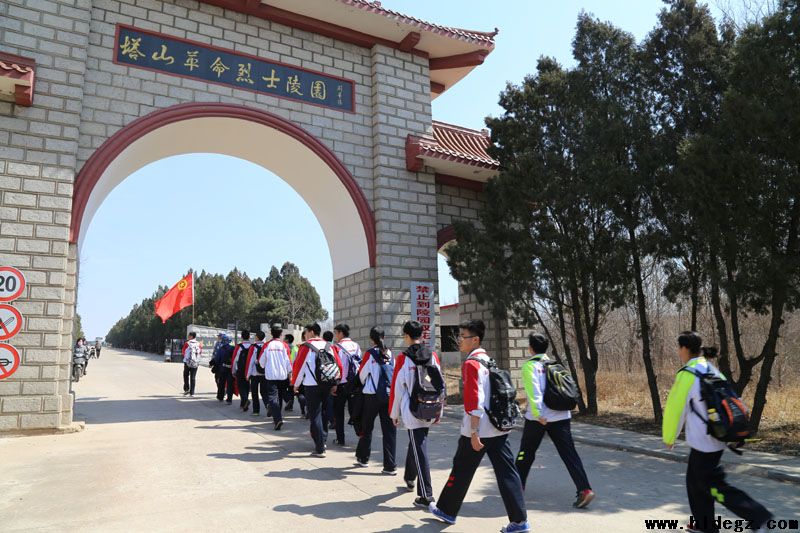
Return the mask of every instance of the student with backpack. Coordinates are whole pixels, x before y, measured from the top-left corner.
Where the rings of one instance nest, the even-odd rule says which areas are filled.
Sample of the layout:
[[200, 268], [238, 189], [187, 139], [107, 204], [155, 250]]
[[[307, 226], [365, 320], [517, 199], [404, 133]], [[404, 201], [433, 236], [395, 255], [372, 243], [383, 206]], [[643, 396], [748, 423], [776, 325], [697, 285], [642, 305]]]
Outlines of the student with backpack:
[[[334, 420], [334, 394], [336, 389], [335, 387], [331, 389], [331, 395], [329, 396], [325, 405], [325, 416], [327, 420], [327, 429], [331, 430], [335, 429]], [[334, 342], [334, 333], [328, 330], [322, 333], [322, 338], [325, 342], [333, 344]]]
[[389, 402], [391, 383], [394, 365], [391, 351], [384, 344], [384, 332], [382, 328], [375, 326], [370, 331], [370, 336], [373, 346], [364, 356], [359, 369], [359, 379], [362, 384], [363, 404], [361, 416], [362, 433], [359, 439], [356, 451], [356, 466], [367, 467], [370, 460], [372, 436], [376, 417], [380, 418], [383, 446], [383, 474], [390, 475], [396, 475], [396, 429], [389, 415]]
[[266, 390], [266, 397], [272, 416], [275, 430], [279, 430], [283, 427], [281, 390], [285, 381], [291, 377], [291, 365], [289, 357], [289, 346], [281, 340], [282, 328], [276, 325], [271, 328], [272, 340], [264, 346], [258, 364], [264, 369]]
[[196, 378], [197, 371], [202, 353], [202, 347], [196, 339], [196, 332], [189, 332], [187, 340], [183, 348], [183, 361], [184, 365], [183, 376], [183, 384], [184, 396], [189, 395], [193, 397], [195, 392]]
[[573, 506], [577, 508], [584, 508], [594, 499], [595, 495], [591, 488], [581, 460], [575, 448], [570, 426], [571, 410], [577, 405], [576, 396], [577, 390], [571, 377], [562, 366], [551, 361], [546, 353], [550, 343], [543, 334], [531, 334], [528, 339], [531, 358], [523, 364], [521, 371], [522, 382], [527, 395], [528, 405], [525, 415], [525, 423], [519, 451], [516, 460], [516, 466], [521, 478], [523, 490], [537, 451], [545, 434], [549, 435], [576, 486], [577, 496]]
[[266, 334], [260, 330], [256, 334], [256, 342], [249, 348], [246, 361], [246, 376], [249, 381], [250, 391], [252, 395], [252, 416], [260, 416], [260, 405], [262, 401], [269, 411], [269, 405], [267, 399], [267, 390], [264, 369], [259, 363], [261, 355], [265, 346], [265, 341]]
[[[216, 369], [217, 393], [217, 399], [221, 402], [225, 399], [226, 403], [231, 405], [234, 388], [234, 377], [231, 370], [232, 358], [234, 350], [230, 343], [231, 339], [226, 335], [222, 333], [221, 338], [221, 343], [216, 350], [213, 358], [212, 363]], [[227, 400], [225, 398], [227, 393]]]
[[343, 368], [341, 382], [334, 390], [334, 422], [336, 434], [335, 444], [345, 446], [345, 407], [348, 406], [348, 415], [353, 411], [350, 402], [352, 390], [356, 383], [358, 371], [361, 362], [362, 354], [360, 346], [350, 338], [350, 329], [347, 324], [341, 323], [334, 326], [334, 336]]
[[325, 407], [331, 394], [331, 389], [339, 383], [342, 375], [342, 367], [338, 353], [338, 348], [318, 337], [321, 331], [319, 324], [315, 323], [305, 327], [306, 340], [300, 348], [293, 366], [293, 385], [295, 393], [299, 392], [299, 387], [304, 385], [311, 433], [315, 448], [313, 455], [317, 457], [325, 457], [328, 428], [328, 421]]
[[[294, 394], [291, 385], [291, 379], [287, 379], [282, 383], [281, 396], [284, 403], [285, 401], [285, 411], [289, 412], [293, 411], [294, 401]], [[284, 340], [289, 350], [290, 368], [295, 359], [298, 347], [294, 343], [294, 337], [291, 333], [284, 336]], [[305, 411], [305, 404], [304, 401], [301, 410], [303, 415]]]
[[393, 375], [389, 402], [390, 416], [396, 428], [401, 423], [407, 429], [409, 440], [405, 466], [404, 479], [408, 491], [413, 491], [417, 480], [417, 497], [414, 502], [416, 506], [426, 508], [434, 501], [427, 450], [427, 440], [429, 428], [441, 418], [446, 396], [445, 382], [437, 354], [429, 349], [421, 340], [423, 330], [418, 321], [407, 321], [403, 327], [403, 337], [407, 347], [397, 358]]
[[679, 370], [665, 406], [662, 429], [662, 438], [667, 447], [671, 450], [681, 430], [685, 425], [685, 439], [691, 450], [689, 456], [686, 478], [687, 491], [692, 520], [685, 530], [691, 532], [716, 533], [720, 530], [715, 526], [715, 502], [719, 502], [738, 516], [751, 522], [759, 532], [765, 532], [772, 515], [766, 508], [739, 489], [727, 484], [720, 460], [727, 443], [741, 444], [749, 434], [747, 410], [726, 379], [708, 360], [717, 356], [716, 348], [702, 347], [702, 338], [696, 332], [686, 331], [678, 336], [678, 354], [683, 366]]
[[249, 409], [250, 403], [249, 395], [250, 391], [249, 381], [247, 377], [247, 356], [251, 346], [249, 330], [242, 330], [241, 335], [242, 341], [236, 346], [232, 360], [232, 368], [236, 381], [236, 390], [240, 397], [240, 408], [245, 412]]
[[515, 465], [508, 437], [518, 415], [515, 399], [516, 390], [507, 371], [498, 369], [481, 345], [485, 332], [485, 326], [482, 320], [472, 320], [459, 325], [458, 343], [460, 352], [467, 356], [462, 366], [462, 375], [465, 414], [451, 472], [437, 502], [430, 505], [429, 509], [436, 518], [447, 524], [454, 524], [473, 477], [485, 454], [488, 454], [497, 479], [499, 489], [510, 523], [500, 530], [506, 533], [530, 532], [520, 477]]

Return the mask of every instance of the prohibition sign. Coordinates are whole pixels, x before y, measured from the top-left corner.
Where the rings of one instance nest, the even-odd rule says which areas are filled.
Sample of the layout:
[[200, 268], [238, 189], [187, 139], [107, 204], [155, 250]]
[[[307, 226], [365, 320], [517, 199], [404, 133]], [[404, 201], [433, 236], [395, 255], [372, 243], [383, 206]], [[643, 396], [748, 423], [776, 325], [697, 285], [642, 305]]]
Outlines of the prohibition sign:
[[7, 266], [0, 266], [0, 302], [8, 302], [17, 299], [22, 293], [26, 285], [26, 281], [23, 275], [18, 269]]
[[20, 362], [20, 356], [18, 351], [12, 346], [8, 344], [4, 344], [0, 343], [0, 380], [4, 379], [10, 376], [18, 369]]
[[20, 312], [15, 308], [7, 304], [0, 304], [0, 341], [7, 340], [19, 333], [22, 323], [22, 318]]

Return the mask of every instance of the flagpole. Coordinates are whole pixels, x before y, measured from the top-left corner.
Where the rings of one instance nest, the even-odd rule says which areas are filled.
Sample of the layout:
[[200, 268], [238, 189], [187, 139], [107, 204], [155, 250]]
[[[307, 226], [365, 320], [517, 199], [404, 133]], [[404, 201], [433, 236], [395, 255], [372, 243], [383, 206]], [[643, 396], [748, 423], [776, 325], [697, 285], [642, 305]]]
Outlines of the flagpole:
[[193, 269], [192, 270], [192, 323], [194, 326], [195, 320], [195, 273]]

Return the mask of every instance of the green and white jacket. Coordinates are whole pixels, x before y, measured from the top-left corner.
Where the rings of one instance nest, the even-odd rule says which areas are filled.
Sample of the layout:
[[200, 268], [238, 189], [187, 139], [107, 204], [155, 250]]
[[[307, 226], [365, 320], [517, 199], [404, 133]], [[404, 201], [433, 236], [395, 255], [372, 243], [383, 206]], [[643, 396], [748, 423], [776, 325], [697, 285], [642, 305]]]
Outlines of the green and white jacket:
[[537, 420], [542, 416], [549, 422], [555, 422], [571, 418], [571, 411], [556, 411], [551, 409], [544, 404], [543, 398], [547, 381], [544, 362], [551, 361], [546, 354], [537, 354], [523, 364], [521, 371], [522, 381], [527, 395], [528, 405], [525, 414], [526, 420]]
[[[685, 435], [687, 444], [692, 448], [707, 453], [720, 451], [725, 449], [726, 445], [708, 434], [705, 419], [707, 412], [706, 405], [701, 396], [699, 378], [687, 370], [682, 370], [677, 373], [674, 385], [670, 391], [664, 412], [662, 428], [662, 437], [665, 444], [672, 446], [685, 424]], [[701, 355], [688, 361], [685, 366], [693, 368], [702, 373], [712, 372], [718, 375], [723, 375]], [[693, 412], [690, 406], [691, 401], [697, 413]]]

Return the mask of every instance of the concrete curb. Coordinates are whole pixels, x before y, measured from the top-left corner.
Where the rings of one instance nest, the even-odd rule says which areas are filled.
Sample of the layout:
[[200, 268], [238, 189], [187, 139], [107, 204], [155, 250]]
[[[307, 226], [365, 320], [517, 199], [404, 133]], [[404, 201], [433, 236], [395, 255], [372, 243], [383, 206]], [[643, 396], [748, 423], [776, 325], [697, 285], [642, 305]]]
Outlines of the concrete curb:
[[[686, 455], [667, 451], [655, 450], [645, 447], [632, 444], [622, 444], [615, 442], [609, 442], [591, 438], [574, 436], [574, 441], [593, 446], [640, 454], [672, 461], [675, 462], [688, 463], [688, 458]], [[729, 463], [722, 461], [727, 472], [731, 473], [749, 475], [785, 482], [796, 484], [800, 484], [800, 475], [782, 472], [771, 469], [753, 465], [746, 465]]]
[[[683, 463], [688, 463], [688, 457], [686, 453], [663, 450], [657, 450], [646, 446], [608, 441], [596, 438], [580, 436], [573, 433], [574, 441], [596, 447], [641, 454], [652, 457]], [[768, 479], [800, 485], [800, 474], [788, 473], [760, 466], [731, 463], [722, 461], [727, 472], [742, 475], [750, 475]], [[461, 413], [456, 411], [450, 405], [451, 409], [445, 409], [444, 417], [457, 419], [461, 419]], [[522, 429], [520, 425], [513, 430], [518, 431]], [[585, 422], [579, 422], [583, 425], [592, 426]], [[593, 426], [600, 428], [605, 426]]]

